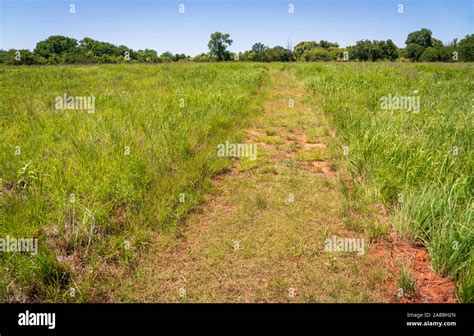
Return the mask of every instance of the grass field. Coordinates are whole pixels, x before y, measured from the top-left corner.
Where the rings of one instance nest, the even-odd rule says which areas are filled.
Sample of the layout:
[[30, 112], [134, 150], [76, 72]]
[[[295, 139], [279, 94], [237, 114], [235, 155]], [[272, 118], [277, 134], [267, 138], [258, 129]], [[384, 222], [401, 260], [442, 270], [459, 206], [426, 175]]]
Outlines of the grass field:
[[[62, 67], [1, 68], [1, 138], [2, 146], [0, 165], [2, 183], [0, 235], [15, 237], [39, 237], [40, 253], [34, 257], [18, 254], [1, 256], [0, 300], [63, 300], [63, 289], [70, 287], [76, 272], [85, 275], [78, 285], [81, 294], [104, 272], [109, 272], [107, 265], [133, 264], [133, 260], [147, 244], [147, 233], [151, 230], [174, 230], [187, 210], [195, 206], [209, 186], [209, 177], [230, 165], [228, 159], [215, 157], [215, 146], [226, 137], [232, 139], [254, 111], [256, 104], [251, 104], [259, 85], [264, 79], [265, 71], [260, 66], [223, 64], [211, 66], [206, 65]], [[55, 97], [66, 94], [73, 96], [96, 96], [95, 113], [80, 110], [55, 110]], [[180, 194], [184, 194], [185, 202], [180, 202]]]
[[[92, 301], [137, 300], [130, 281], [141, 281], [142, 260], [150, 260], [150, 253], [165, 253], [156, 247], [157, 232], [164, 245], [181, 238], [184, 225], [192, 226], [194, 216], [186, 216], [214, 191], [211, 177], [230, 169], [233, 159], [216, 157], [216, 146], [226, 141], [239, 142], [265, 108], [265, 119], [259, 121], [261, 134], [252, 141], [265, 144], [256, 162], [241, 162], [239, 170], [252, 172], [248, 179], [228, 181], [224, 190], [238, 198], [252, 198], [256, 204], [242, 202], [242, 207], [256, 207], [233, 219], [200, 240], [202, 244], [219, 244], [212, 237], [221, 237], [227, 246], [233, 242], [222, 236], [227, 231], [254, 237], [253, 246], [264, 246], [275, 261], [282, 258], [288, 250], [275, 241], [265, 246], [265, 236], [246, 229], [245, 223], [262, 223], [266, 233], [292, 238], [292, 260], [305, 255], [313, 233], [318, 237], [328, 237], [328, 225], [316, 228], [296, 225], [315, 218], [316, 225], [325, 221], [305, 205], [284, 215], [298, 220], [289, 235], [285, 230], [287, 223], [272, 215], [282, 210], [273, 198], [275, 185], [294, 186], [308, 203], [324, 211], [335, 226], [342, 220], [347, 228], [373, 239], [384, 239], [389, 229], [370, 220], [373, 203], [385, 205], [396, 228], [404, 235], [428, 247], [433, 270], [456, 279], [460, 301], [474, 301], [474, 231], [472, 218], [473, 172], [472, 138], [473, 130], [472, 91], [473, 65], [389, 64], [227, 64], [118, 65], [30, 67], [0, 67], [0, 117], [2, 148], [0, 155], [0, 236], [39, 238], [39, 254], [0, 253], [0, 301]], [[364, 270], [370, 269], [369, 259], [352, 264], [351, 258], [326, 261], [332, 270], [339, 268], [345, 275], [335, 283], [328, 281], [326, 294], [312, 291], [305, 301], [377, 301], [379, 289], [363, 281]], [[352, 184], [336, 193], [334, 181], [313, 180], [310, 174], [291, 175], [296, 164], [325, 161], [332, 170], [351, 173]], [[55, 109], [55, 97], [70, 96], [95, 96], [95, 111]], [[291, 72], [304, 89], [270, 95], [276, 80], [269, 80], [269, 73]], [[380, 98], [390, 96], [419, 97], [420, 111], [382, 109]], [[316, 115], [306, 108], [287, 120], [285, 116], [292, 112], [276, 104], [264, 104], [269, 98], [287, 101], [285, 95], [297, 95], [297, 104], [303, 101], [322, 114]], [[299, 152], [282, 163], [280, 156], [298, 146], [298, 132], [304, 133], [306, 143], [328, 142], [328, 149], [302, 144]], [[313, 280], [326, 278], [324, 272], [311, 277], [295, 272], [295, 279], [301, 286], [310, 286]], [[211, 264], [225, 259], [221, 250], [204, 251]], [[285, 292], [287, 280], [274, 277], [269, 288]], [[317, 272], [313, 257], [319, 253], [315, 252], [303, 265], [310, 272]], [[201, 295], [196, 301], [217, 300], [200, 287]], [[370, 278], [376, 285], [382, 277], [377, 266]], [[258, 297], [269, 301], [280, 300], [269, 292]], [[324, 192], [333, 197], [335, 203], [328, 208]], [[346, 262], [357, 270], [352, 280]], [[364, 290], [355, 296], [351, 291], [359, 287]], [[125, 293], [106, 294], [119, 291], [123, 281]], [[280, 91], [286, 83], [284, 78], [279, 83]], [[76, 295], [70, 295], [69, 288], [76, 288]], [[279, 229], [265, 227], [274, 223]], [[355, 211], [359, 216], [346, 217]], [[316, 173], [326, 171], [322, 165]]]
[[[347, 146], [350, 154], [347, 158], [354, 180], [361, 181], [364, 195], [374, 202], [381, 201], [392, 209], [393, 221], [400, 232], [427, 246], [431, 257], [431, 264], [434, 270], [458, 279], [459, 295], [463, 300], [470, 301], [474, 300], [474, 248], [473, 197], [473, 136], [474, 132], [473, 113], [474, 68], [470, 65], [433, 65], [351, 64], [340, 66], [309, 65], [298, 69], [300, 77], [305, 80], [307, 89], [315, 95], [322, 97], [322, 105], [337, 133], [337, 147], [342, 157], [342, 147]], [[382, 109], [380, 99], [389, 95], [420, 96], [420, 111], [388, 110]]]

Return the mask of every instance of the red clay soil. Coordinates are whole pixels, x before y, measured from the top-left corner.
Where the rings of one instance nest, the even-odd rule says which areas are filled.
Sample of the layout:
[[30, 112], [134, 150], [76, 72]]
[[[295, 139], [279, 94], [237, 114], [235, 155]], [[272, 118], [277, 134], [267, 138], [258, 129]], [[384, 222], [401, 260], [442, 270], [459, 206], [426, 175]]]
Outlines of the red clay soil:
[[416, 246], [406, 239], [402, 238], [393, 230], [390, 236], [384, 241], [375, 243], [373, 246], [372, 254], [384, 258], [388, 269], [395, 276], [395, 280], [399, 278], [400, 268], [402, 264], [410, 266], [414, 277], [416, 281], [416, 292], [410, 297], [403, 296], [398, 298], [397, 293], [397, 286], [396, 282], [387, 283], [388, 291], [393, 294], [389, 299], [390, 302], [412, 303], [453, 303], [458, 302], [455, 289], [455, 284], [451, 279], [443, 277], [437, 274], [430, 269], [430, 260], [428, 252], [424, 247]]

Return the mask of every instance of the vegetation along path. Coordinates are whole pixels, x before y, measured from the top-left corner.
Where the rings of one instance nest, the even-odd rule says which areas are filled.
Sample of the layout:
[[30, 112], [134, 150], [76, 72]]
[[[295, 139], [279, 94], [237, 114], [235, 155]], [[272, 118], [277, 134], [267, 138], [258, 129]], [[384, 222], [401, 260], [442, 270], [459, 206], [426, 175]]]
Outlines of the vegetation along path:
[[[139, 263], [133, 277], [121, 283], [118, 299], [126, 301], [151, 302], [384, 302], [397, 301], [397, 278], [395, 254], [408, 250], [402, 247], [393, 250], [394, 242], [373, 242], [362, 232], [352, 231], [346, 220], [347, 198], [341, 185], [342, 176], [328, 147], [334, 135], [327, 123], [322, 112], [305, 92], [302, 81], [298, 81], [291, 70], [272, 68], [269, 72], [269, 78], [260, 94], [265, 95], [262, 112], [256, 119], [253, 127], [247, 130], [245, 143], [257, 145], [257, 159], [241, 158], [235, 160], [232, 169], [213, 179], [214, 191], [203, 205], [187, 217], [180, 235], [159, 233], [150, 251]], [[337, 251], [342, 238], [347, 240], [346, 251]], [[449, 301], [453, 298], [434, 297], [435, 300]], [[429, 295], [420, 301], [430, 301]], [[407, 251], [416, 255], [419, 251]]]

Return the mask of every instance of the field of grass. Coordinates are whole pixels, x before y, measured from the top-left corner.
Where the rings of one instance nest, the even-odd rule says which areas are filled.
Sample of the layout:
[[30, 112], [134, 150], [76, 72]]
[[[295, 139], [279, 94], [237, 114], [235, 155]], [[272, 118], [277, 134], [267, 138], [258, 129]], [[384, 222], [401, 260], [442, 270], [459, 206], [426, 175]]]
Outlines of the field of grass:
[[[293, 226], [292, 239], [302, 248], [290, 257], [291, 261], [305, 254], [314, 237], [326, 237], [333, 228], [308, 226], [308, 221], [324, 222], [323, 212], [300, 205], [276, 222], [274, 214], [284, 208], [276, 201], [274, 186], [295, 181], [305, 200], [324, 209], [327, 199], [322, 190], [328, 189], [336, 200], [330, 213], [334, 226], [344, 219], [338, 208], [362, 213], [371, 211], [369, 205], [384, 204], [397, 228], [403, 234], [429, 248], [433, 270], [456, 279], [461, 301], [474, 301], [474, 231], [472, 217], [473, 158], [472, 151], [473, 118], [472, 101], [474, 67], [470, 65], [376, 63], [372, 64], [276, 64], [229, 63], [225, 64], [200, 64], [0, 67], [0, 119], [2, 150], [0, 154], [0, 237], [38, 237], [40, 253], [0, 253], [0, 302], [37, 301], [61, 302], [108, 301], [126, 296], [108, 297], [108, 286], [118, 288], [121, 280], [141, 281], [135, 272], [142, 257], [155, 242], [157, 232], [165, 232], [179, 239], [184, 218], [212, 191], [211, 177], [229, 168], [232, 160], [216, 157], [216, 145], [225, 141], [238, 142], [260, 113], [266, 96], [259, 91], [263, 84], [271, 91], [268, 72], [290, 70], [307, 91], [286, 92], [281, 81], [276, 103], [266, 105], [268, 114], [255, 142], [271, 147], [272, 161], [242, 161], [239, 170], [250, 171], [248, 180], [234, 180], [227, 185], [230, 195], [236, 182], [246, 194], [242, 207], [255, 207], [249, 212], [259, 219], [237, 217], [216, 230], [217, 234], [250, 232], [267, 245], [252, 241], [255, 247], [280, 248], [269, 252], [277, 263], [287, 251], [283, 241], [267, 241], [247, 223], [260, 223], [269, 234], [285, 239]], [[370, 268], [365, 259], [348, 265], [331, 255], [329, 263], [337, 262], [349, 279], [353, 267], [360, 275], [345, 283], [329, 284], [334, 292], [312, 291], [309, 301], [376, 301], [379, 297], [363, 277], [359, 262]], [[421, 103], [420, 112], [381, 109], [380, 98], [388, 95], [418, 96]], [[353, 186], [344, 192], [348, 197], [344, 201], [335, 190], [335, 181], [312, 180], [312, 175], [341, 169], [351, 172]], [[95, 112], [55, 109], [55, 97], [65, 96], [95, 96]], [[301, 104], [303, 94], [325, 118], [315, 122], [309, 112], [287, 116], [293, 110], [281, 109], [290, 94], [297, 94]], [[354, 219], [345, 224], [351, 230], [360, 225], [367, 226], [371, 240], [387, 235], [387, 228], [367, 223], [359, 223]], [[295, 276], [303, 286], [315, 280], [297, 272]], [[351, 289], [362, 283], [367, 292], [354, 297]], [[327, 276], [323, 271], [312, 269], [314, 259], [307, 259], [306, 270]], [[296, 174], [294, 169], [299, 165], [318, 169]], [[281, 156], [283, 152], [294, 153], [298, 146], [300, 151], [286, 161]], [[328, 151], [317, 143], [322, 139], [330, 141]], [[295, 130], [306, 133], [303, 140], [295, 138]], [[215, 259], [224, 258], [221, 250], [213, 251]], [[319, 257], [320, 251], [312, 251], [309, 258]], [[315, 165], [328, 159], [328, 167]], [[291, 226], [284, 221], [299, 218]], [[287, 293], [284, 284], [276, 291]], [[134, 301], [133, 293], [127, 293], [128, 300]], [[206, 254], [210, 246], [201, 246]], [[154, 284], [153, 274], [148, 282]]]
[[[39, 253], [35, 257], [27, 253], [0, 254], [0, 301], [80, 301], [94, 295], [97, 282], [116, 268], [133, 269], [134, 260], [148, 243], [148, 233], [157, 230], [174, 230], [184, 215], [196, 205], [209, 187], [209, 177], [229, 166], [229, 160], [215, 156], [216, 144], [235, 137], [258, 107], [254, 98], [266, 72], [261, 66], [223, 64], [207, 65], [184, 64], [159, 66], [138, 65], [31, 67], [0, 67], [0, 117], [2, 149], [0, 153], [0, 237], [38, 237]], [[95, 96], [95, 113], [81, 110], [55, 110], [55, 96]], [[78, 288], [74, 298], [63, 294], [71, 287]]]
[[[394, 294], [384, 284], [395, 280], [382, 259], [371, 253], [369, 245], [363, 254], [325, 252], [325, 240], [332, 236], [362, 238], [366, 233], [347, 230], [343, 220], [346, 200], [339, 186], [338, 173], [329, 169], [327, 160], [331, 154], [326, 153], [327, 123], [323, 111], [311, 103], [311, 97], [305, 97], [303, 83], [296, 79], [291, 68], [272, 63], [269, 67], [268, 79], [260, 92], [264, 96], [262, 110], [255, 118], [244, 139], [245, 143], [255, 143], [258, 147], [258, 158], [254, 162], [247, 158], [236, 160], [229, 171], [214, 178], [212, 191], [205, 202], [189, 215], [184, 223], [183, 236], [179, 239], [163, 234], [157, 237], [157, 243], [150, 247], [152, 251], [139, 264], [133, 277], [109, 288], [115, 302], [210, 302], [214, 303], [247, 302], [285, 303], [306, 302], [392, 302]], [[290, 96], [296, 101], [292, 108], [287, 102]], [[179, 295], [185, 290], [186, 295]]]
[[[426, 246], [430, 254], [432, 268], [439, 273], [450, 276], [457, 280], [459, 297], [464, 301], [474, 301], [474, 247], [473, 198], [473, 145], [474, 123], [473, 113], [474, 69], [473, 65], [436, 65], [430, 64], [408, 65], [383, 63], [379, 64], [359, 64], [305, 65], [298, 68], [298, 76], [306, 82], [306, 89], [319, 98], [337, 136], [337, 142], [333, 144], [341, 159], [347, 162], [354, 181], [358, 182], [354, 192], [359, 199], [369, 198], [371, 202], [383, 202], [389, 209], [396, 227], [401, 233]], [[420, 96], [420, 112], [397, 109], [382, 109], [381, 98], [389, 96]], [[343, 156], [343, 146], [347, 146], [348, 156]]]

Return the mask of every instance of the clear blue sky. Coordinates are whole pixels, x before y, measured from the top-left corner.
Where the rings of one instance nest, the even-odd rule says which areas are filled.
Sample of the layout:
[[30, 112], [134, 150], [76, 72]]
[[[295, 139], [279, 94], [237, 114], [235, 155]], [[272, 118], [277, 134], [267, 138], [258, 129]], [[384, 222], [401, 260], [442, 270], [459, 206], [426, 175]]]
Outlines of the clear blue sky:
[[[269, 46], [295, 44], [303, 40], [326, 40], [337, 42], [343, 47], [361, 39], [391, 39], [399, 46], [403, 46], [408, 33], [424, 27], [431, 29], [434, 36], [446, 43], [474, 32], [474, 0], [272, 0], [220, 0], [10, 0], [0, 0], [0, 49], [33, 49], [37, 42], [51, 35], [64, 35], [80, 39], [87, 37], [116, 44], [123, 44], [134, 49], [152, 48], [160, 52], [168, 50], [174, 53], [184, 53], [192, 55], [207, 51], [207, 43], [212, 32], [218, 31], [229, 33], [234, 42], [230, 50], [235, 51], [248, 50], [252, 44], [259, 41]], [[185, 14], [178, 13], [179, 4], [185, 4]], [[76, 14], [69, 12], [69, 4], [75, 4]], [[404, 4], [404, 14], [398, 13], [398, 4]], [[294, 13], [290, 14], [287, 7], [290, 3], [294, 4]]]

